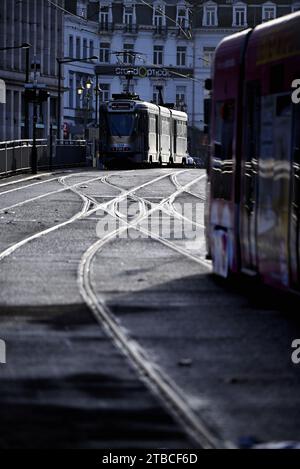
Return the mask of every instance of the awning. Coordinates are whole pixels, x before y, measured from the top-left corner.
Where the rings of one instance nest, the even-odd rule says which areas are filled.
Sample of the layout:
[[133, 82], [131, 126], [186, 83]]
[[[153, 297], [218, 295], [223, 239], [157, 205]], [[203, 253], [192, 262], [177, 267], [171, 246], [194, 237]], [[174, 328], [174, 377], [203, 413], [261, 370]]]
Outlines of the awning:
[[1, 79], [0, 80], [0, 104], [5, 104], [6, 102], [6, 88], [5, 81]]

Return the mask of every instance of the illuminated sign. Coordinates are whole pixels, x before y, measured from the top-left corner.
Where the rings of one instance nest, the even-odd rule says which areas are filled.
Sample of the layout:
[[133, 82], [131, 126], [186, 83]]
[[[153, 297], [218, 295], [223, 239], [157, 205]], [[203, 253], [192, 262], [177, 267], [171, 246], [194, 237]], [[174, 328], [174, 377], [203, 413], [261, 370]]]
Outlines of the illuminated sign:
[[170, 71], [164, 68], [150, 68], [142, 66], [140, 67], [135, 67], [131, 69], [121, 67], [117, 67], [115, 70], [115, 74], [118, 76], [126, 76], [129, 70], [131, 70], [134, 77], [144, 78], [148, 77], [165, 78], [169, 78], [170, 76]]
[[183, 78], [189, 78], [193, 77], [194, 73], [193, 69], [188, 68], [151, 66], [134, 66], [130, 67], [126, 66], [102, 65], [96, 66], [96, 74], [100, 76], [100, 77], [106, 75], [112, 76], [116, 76], [126, 78], [128, 72], [132, 72], [133, 78], [149, 78], [158, 79]]

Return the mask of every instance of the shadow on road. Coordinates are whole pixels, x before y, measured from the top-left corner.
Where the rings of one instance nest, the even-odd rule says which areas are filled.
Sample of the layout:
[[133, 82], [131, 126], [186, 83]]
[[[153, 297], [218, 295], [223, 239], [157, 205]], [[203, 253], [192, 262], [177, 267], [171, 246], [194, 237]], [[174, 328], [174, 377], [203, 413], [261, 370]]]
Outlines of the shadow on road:
[[8, 350], [7, 364], [1, 368], [0, 383], [0, 448], [114, 448], [189, 447], [190, 444], [172, 419], [137, 377], [135, 373], [99, 327], [85, 307], [80, 305], [65, 306], [58, 305], [51, 307], [41, 307], [1, 308], [0, 318], [1, 324], [1, 334], [6, 341]]

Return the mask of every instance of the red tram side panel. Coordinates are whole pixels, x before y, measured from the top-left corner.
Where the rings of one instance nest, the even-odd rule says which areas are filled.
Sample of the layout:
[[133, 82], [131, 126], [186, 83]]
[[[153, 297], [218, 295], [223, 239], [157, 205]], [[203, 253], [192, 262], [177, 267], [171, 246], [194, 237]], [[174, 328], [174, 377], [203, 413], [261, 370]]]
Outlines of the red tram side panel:
[[[300, 281], [300, 170], [300, 105], [292, 104], [292, 82], [300, 76], [300, 12], [260, 25], [252, 31], [246, 31], [225, 40], [220, 44], [216, 54], [214, 76], [212, 141], [213, 150], [210, 167], [210, 205], [209, 230], [214, 272], [226, 277], [230, 272], [241, 272], [260, 276], [265, 283], [281, 288], [299, 289]], [[231, 59], [231, 72], [233, 76], [230, 85], [226, 83], [230, 79], [229, 68], [224, 74], [219, 70], [225, 62], [229, 64]], [[226, 146], [232, 138], [232, 157], [227, 159]], [[234, 67], [239, 52], [239, 67]]]
[[237, 271], [238, 267], [237, 232], [237, 213], [238, 209], [237, 200], [237, 187], [236, 178], [240, 167], [241, 138], [241, 86], [243, 78], [243, 51], [246, 45], [250, 30], [233, 35], [223, 40], [217, 48], [214, 66], [213, 89], [212, 124], [212, 155], [210, 165], [209, 183], [210, 187], [210, 205], [208, 235], [210, 242], [210, 247], [215, 272], [222, 276], [226, 277], [229, 271]]

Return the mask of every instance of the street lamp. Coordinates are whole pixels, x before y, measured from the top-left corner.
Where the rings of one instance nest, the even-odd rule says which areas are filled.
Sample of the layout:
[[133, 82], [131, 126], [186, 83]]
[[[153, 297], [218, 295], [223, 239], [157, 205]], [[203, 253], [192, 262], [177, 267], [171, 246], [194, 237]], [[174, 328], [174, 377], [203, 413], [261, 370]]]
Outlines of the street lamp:
[[58, 68], [58, 99], [57, 120], [57, 138], [60, 139], [61, 135], [61, 93], [62, 65], [69, 63], [80, 62], [85, 62], [89, 60], [98, 60], [98, 56], [90, 56], [92, 57], [82, 58], [57, 58]]
[[18, 46], [14, 46], [2, 47], [1, 46], [0, 51], [5, 51], [19, 49], [30, 49], [31, 45], [32, 44], [26, 43], [24, 43]]
[[[81, 83], [77, 90], [77, 94], [81, 97], [86, 101], [85, 116], [84, 122], [85, 130], [85, 134], [87, 134], [86, 130], [87, 126], [87, 114], [89, 110], [90, 100], [92, 96], [92, 91], [93, 81], [89, 76], [88, 78], [84, 85], [83, 85], [82, 81]], [[99, 88], [98, 78], [97, 80], [96, 87], [94, 91], [96, 95], [96, 127], [98, 123], [98, 114], [97, 110], [98, 104], [98, 96], [101, 91], [102, 91], [100, 87]]]

